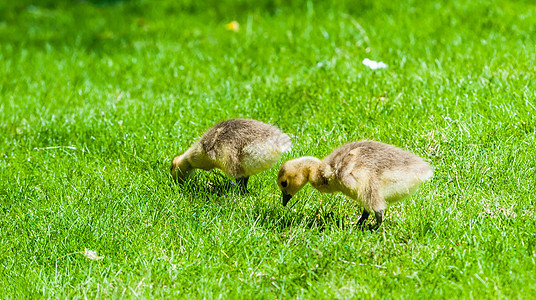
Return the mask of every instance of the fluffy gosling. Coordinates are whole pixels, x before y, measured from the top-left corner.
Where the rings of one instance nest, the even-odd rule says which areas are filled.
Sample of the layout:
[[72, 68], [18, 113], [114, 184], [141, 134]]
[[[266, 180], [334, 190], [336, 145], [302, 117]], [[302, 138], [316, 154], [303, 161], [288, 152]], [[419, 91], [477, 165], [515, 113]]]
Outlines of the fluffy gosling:
[[183, 182], [191, 173], [195, 169], [209, 170], [217, 168], [236, 180], [241, 191], [247, 191], [247, 185], [249, 177], [272, 167], [280, 158], [282, 154], [290, 150], [291, 146], [290, 138], [276, 127], [262, 122], [250, 119], [231, 119], [217, 124], [204, 133], [200, 139], [183, 154], [175, 157], [171, 165], [171, 174], [175, 182]]
[[364, 209], [361, 217], [358, 222], [358, 226], [362, 227], [366, 222], [370, 213], [374, 212], [376, 220], [376, 225], [369, 228], [375, 231], [383, 221], [383, 213], [388, 204], [401, 200], [413, 193], [422, 182], [430, 179], [434, 175], [431, 166], [418, 156], [394, 146], [374, 141], [360, 141], [341, 146], [322, 160], [314, 157], [302, 157], [285, 162], [280, 169], [278, 176], [278, 184], [283, 194], [283, 207], [308, 181], [315, 188], [321, 192], [327, 193], [340, 192], [362, 205]]

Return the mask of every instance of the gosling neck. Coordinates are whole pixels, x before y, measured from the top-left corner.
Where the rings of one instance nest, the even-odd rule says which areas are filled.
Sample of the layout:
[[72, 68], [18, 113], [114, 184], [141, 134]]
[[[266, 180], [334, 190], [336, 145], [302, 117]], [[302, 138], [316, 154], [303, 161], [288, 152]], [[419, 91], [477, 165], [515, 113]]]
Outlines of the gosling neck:
[[178, 165], [179, 169], [183, 172], [189, 172], [192, 168], [192, 166], [190, 162], [190, 157], [186, 156], [186, 154], [182, 154], [180, 157], [179, 163]]
[[320, 159], [310, 156], [306, 156], [308, 157], [304, 157], [300, 158], [300, 162], [302, 165], [304, 170], [304, 174], [308, 181], [309, 182], [314, 185], [319, 179], [321, 166], [322, 163]]

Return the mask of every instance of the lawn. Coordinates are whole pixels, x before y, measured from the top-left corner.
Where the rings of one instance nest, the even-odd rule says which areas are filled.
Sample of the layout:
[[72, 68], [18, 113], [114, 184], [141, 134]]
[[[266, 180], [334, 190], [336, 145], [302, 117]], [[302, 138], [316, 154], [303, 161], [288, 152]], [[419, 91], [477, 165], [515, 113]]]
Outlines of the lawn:
[[[0, 284], [2, 298], [406, 298], [530, 298], [536, 296], [536, 107], [536, 3], [526, 0], [431, 1], [387, 0], [332, 1], [228, 0], [39, 1], [1, 1], [0, 7]], [[294, 148], [281, 161], [309, 154], [321, 158], [343, 143], [365, 139], [381, 141], [415, 152], [434, 166], [435, 176], [408, 199], [390, 206], [380, 229], [373, 234], [355, 227], [362, 208], [340, 194], [320, 194], [309, 185], [292, 199], [300, 201], [292, 208], [282, 206], [276, 178], [280, 164], [250, 179], [250, 195], [219, 189], [228, 179], [219, 171], [200, 171], [184, 185], [174, 185], [168, 172], [172, 157], [187, 149], [204, 131], [219, 121], [237, 117], [253, 118], [276, 125], [291, 136]], [[372, 70], [361, 63], [366, 58], [387, 63], [387, 69]]]

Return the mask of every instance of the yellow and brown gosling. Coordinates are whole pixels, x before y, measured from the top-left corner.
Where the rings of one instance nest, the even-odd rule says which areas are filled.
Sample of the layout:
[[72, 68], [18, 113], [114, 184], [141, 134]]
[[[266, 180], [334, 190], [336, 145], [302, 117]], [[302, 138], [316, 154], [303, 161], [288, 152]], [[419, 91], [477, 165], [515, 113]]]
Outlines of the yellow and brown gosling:
[[174, 158], [171, 165], [171, 175], [176, 182], [183, 182], [194, 169], [210, 170], [215, 168], [219, 169], [237, 181], [239, 188], [243, 191], [247, 191], [247, 183], [250, 176], [271, 168], [280, 158], [282, 154], [290, 150], [291, 146], [290, 138], [276, 127], [256, 120], [248, 119], [231, 119], [217, 124], [204, 133], [200, 139], [184, 153]]
[[341, 146], [322, 160], [315, 157], [302, 157], [285, 162], [280, 169], [278, 176], [278, 184], [283, 194], [283, 206], [309, 181], [315, 189], [325, 193], [341, 192], [362, 205], [364, 209], [361, 217], [358, 222], [358, 226], [364, 226], [371, 212], [375, 213], [376, 226], [371, 226], [371, 230], [377, 229], [383, 221], [383, 213], [388, 204], [401, 200], [410, 195], [417, 189], [420, 183], [430, 179], [433, 175], [433, 169], [428, 163], [418, 156], [391, 145], [374, 141], [360, 141]]

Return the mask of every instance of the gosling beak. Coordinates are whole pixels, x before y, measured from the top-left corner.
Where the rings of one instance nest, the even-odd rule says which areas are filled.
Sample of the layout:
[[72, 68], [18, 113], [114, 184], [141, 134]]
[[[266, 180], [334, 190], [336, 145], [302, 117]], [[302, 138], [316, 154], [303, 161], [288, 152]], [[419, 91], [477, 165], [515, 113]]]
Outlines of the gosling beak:
[[286, 206], [288, 202], [292, 197], [293, 196], [289, 194], [285, 194], [284, 191], [282, 195], [283, 197], [283, 203], [282, 201], [283, 206]]
[[172, 165], [170, 169], [171, 176], [173, 180], [173, 181], [176, 185], [178, 182], [178, 177], [177, 170], [175, 169], [173, 165]]

